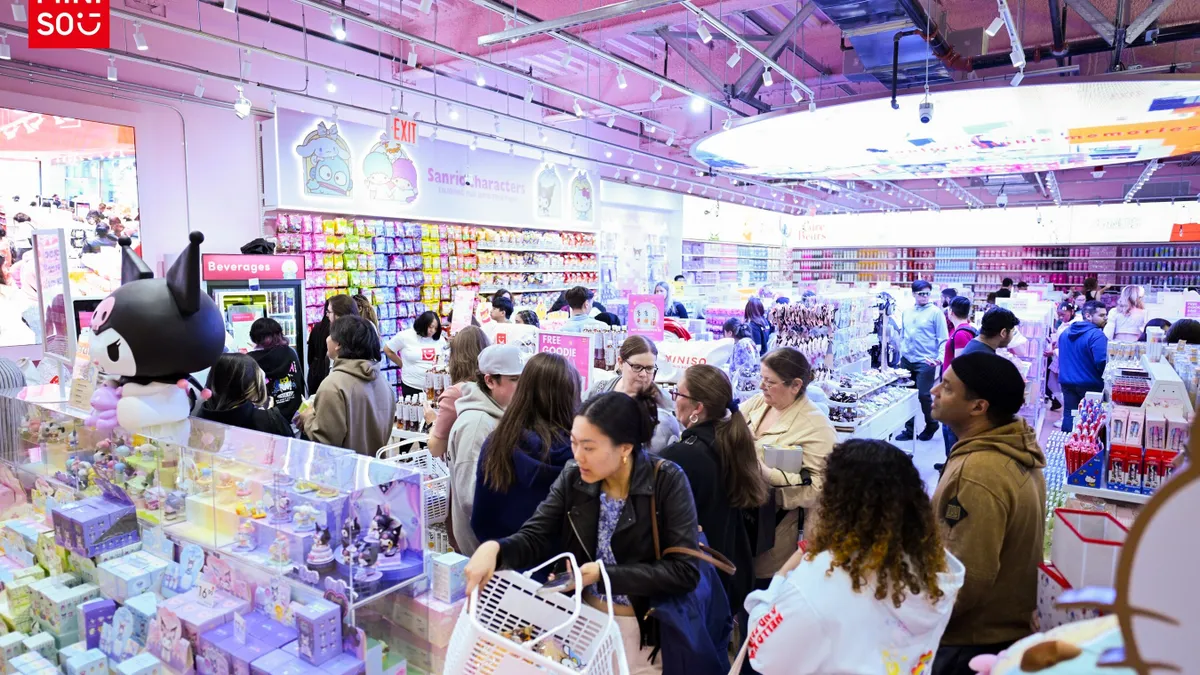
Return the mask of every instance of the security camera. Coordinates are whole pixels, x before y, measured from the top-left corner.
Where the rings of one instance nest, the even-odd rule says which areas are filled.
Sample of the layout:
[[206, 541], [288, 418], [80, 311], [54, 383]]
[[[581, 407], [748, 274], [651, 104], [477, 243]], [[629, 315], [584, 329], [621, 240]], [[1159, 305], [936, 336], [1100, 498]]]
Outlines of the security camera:
[[996, 202], [997, 206], [1003, 208], [1007, 206], [1008, 202], [1008, 195], [1002, 193], [997, 197]]
[[919, 104], [919, 118], [922, 123], [927, 124], [933, 119], [933, 103], [927, 101]]
[[472, 182], [473, 182], [472, 176], [468, 173], [464, 178], [464, 185], [469, 187], [472, 186]]

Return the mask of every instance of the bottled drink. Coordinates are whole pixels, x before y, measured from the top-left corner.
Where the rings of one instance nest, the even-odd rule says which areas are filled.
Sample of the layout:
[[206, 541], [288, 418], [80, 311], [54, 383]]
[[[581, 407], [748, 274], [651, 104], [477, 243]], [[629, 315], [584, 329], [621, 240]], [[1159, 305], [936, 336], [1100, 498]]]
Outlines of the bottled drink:
[[609, 331], [605, 334], [604, 351], [603, 355], [604, 359], [603, 367], [609, 371], [615, 370], [616, 347], [615, 343], [617, 332], [617, 327], [610, 327]]

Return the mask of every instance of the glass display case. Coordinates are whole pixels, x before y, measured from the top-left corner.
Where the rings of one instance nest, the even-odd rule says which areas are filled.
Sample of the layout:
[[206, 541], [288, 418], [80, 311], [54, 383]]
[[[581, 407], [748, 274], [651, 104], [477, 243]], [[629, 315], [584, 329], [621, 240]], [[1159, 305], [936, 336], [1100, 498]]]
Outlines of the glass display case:
[[[158, 609], [147, 617], [152, 624], [166, 616], [192, 650], [186, 659], [161, 642], [105, 652], [111, 664], [149, 652], [175, 672], [187, 672], [187, 660], [193, 658], [196, 672], [226, 672], [213, 663], [236, 657], [246, 641], [228, 649], [211, 646], [238, 616], [261, 612], [292, 632], [292, 640], [262, 647], [266, 673], [303, 662], [315, 672], [361, 672], [365, 658], [386, 672], [396, 672], [397, 649], [386, 647], [394, 637], [394, 593], [416, 595], [428, 589], [434, 554], [427, 545], [426, 482], [419, 467], [362, 456], [343, 449], [191, 419], [185, 445], [131, 433], [56, 400], [38, 402], [36, 389], [0, 392], [0, 510], [2, 535], [28, 528], [40, 534], [28, 545], [5, 547], [0, 535], [0, 579], [37, 564], [51, 577], [92, 579], [102, 597], [124, 608], [143, 592], [153, 592]], [[39, 628], [11, 611], [24, 609], [10, 595], [0, 599], [0, 615], [14, 627]], [[69, 644], [74, 634], [67, 630], [54, 639]], [[32, 616], [42, 619], [35, 602]]]

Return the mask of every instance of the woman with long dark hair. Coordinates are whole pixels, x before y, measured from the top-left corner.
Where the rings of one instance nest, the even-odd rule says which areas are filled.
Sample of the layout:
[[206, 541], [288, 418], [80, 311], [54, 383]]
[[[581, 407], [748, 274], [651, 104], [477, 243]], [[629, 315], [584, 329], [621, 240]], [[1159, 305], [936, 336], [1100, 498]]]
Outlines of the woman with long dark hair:
[[211, 421], [270, 434], [285, 436], [293, 436], [292, 427], [280, 410], [269, 406], [270, 395], [265, 375], [252, 357], [240, 353], [227, 353], [220, 356], [209, 372], [205, 388], [212, 392], [212, 396], [200, 405], [196, 416]]
[[440, 457], [445, 454], [450, 432], [457, 418], [456, 403], [463, 393], [460, 384], [476, 381], [479, 367], [479, 354], [490, 344], [482, 329], [475, 326], [467, 326], [458, 332], [450, 342], [450, 347], [448, 371], [451, 378], [451, 386], [445, 389], [437, 400], [437, 412], [429, 437], [429, 450], [433, 456]]
[[877, 440], [851, 439], [836, 447], [828, 458], [824, 489], [820, 500], [821, 526], [808, 538], [807, 549], [796, 551], [774, 577], [768, 589], [752, 593], [746, 601], [750, 624], [751, 664], [761, 675], [813, 675], [824, 673], [928, 672], [965, 577], [965, 566], [944, 549], [926, 487], [910, 457], [891, 444]]
[[756, 297], [751, 297], [746, 304], [744, 312], [745, 325], [749, 328], [753, 341], [758, 345], [761, 357], [766, 354], [771, 332], [771, 328], [765, 316], [765, 309], [761, 300]]
[[331, 359], [327, 350], [326, 341], [329, 336], [331, 324], [338, 318], [350, 315], [359, 316], [357, 304], [347, 295], [337, 295], [326, 300], [323, 316], [320, 322], [315, 325], [310, 332], [307, 347], [308, 374], [307, 379], [307, 391], [315, 393], [331, 369]]
[[446, 348], [441, 321], [435, 312], [427, 311], [416, 317], [412, 329], [399, 332], [388, 341], [382, 350], [390, 361], [401, 368], [401, 389], [405, 396], [423, 394], [425, 390], [425, 377], [436, 364], [439, 354]]
[[[477, 549], [466, 568], [467, 593], [487, 583], [497, 569], [528, 569], [565, 550], [582, 562], [576, 582], [584, 588], [584, 600], [594, 607], [608, 608], [596, 560], [603, 561], [611, 583], [613, 613], [620, 630], [631, 675], [662, 671], [649, 658], [659, 644], [656, 620], [649, 612], [652, 599], [685, 594], [696, 588], [700, 574], [694, 559], [671, 550], [697, 548], [697, 522], [695, 508], [685, 473], [672, 462], [662, 461], [660, 467], [643, 449], [652, 431], [638, 403], [627, 395], [612, 391], [588, 400], [574, 419], [570, 438], [575, 462], [564, 469], [533, 516], [514, 535], [498, 541], [487, 541]], [[656, 520], [662, 557], [656, 555], [652, 525]], [[651, 509], [652, 497], [658, 513]]]
[[493, 432], [484, 443], [479, 460], [471, 525], [478, 541], [501, 539], [518, 531], [546, 497], [553, 483], [571, 456], [570, 431], [579, 402], [580, 377], [573, 366], [561, 355], [542, 353], [533, 356], [525, 365], [514, 395]]
[[651, 440], [646, 449], [652, 454], [656, 454], [678, 439], [680, 434], [679, 424], [673, 413], [674, 406], [655, 382], [658, 352], [654, 342], [642, 336], [629, 336], [621, 345], [615, 358], [619, 377], [598, 382], [589, 389], [588, 398], [613, 390], [633, 397], [644, 409], [654, 430]]
[[675, 400], [677, 417], [684, 428], [681, 440], [665, 449], [660, 456], [678, 464], [687, 475], [694, 495], [699, 523], [711, 547], [724, 554], [734, 563], [737, 572], [732, 576], [720, 573], [731, 608], [738, 611], [754, 583], [754, 557], [742, 510], [756, 510], [767, 501], [769, 487], [762, 473], [753, 437], [733, 398], [732, 386], [725, 372], [711, 365], [696, 365], [687, 369], [672, 396]]

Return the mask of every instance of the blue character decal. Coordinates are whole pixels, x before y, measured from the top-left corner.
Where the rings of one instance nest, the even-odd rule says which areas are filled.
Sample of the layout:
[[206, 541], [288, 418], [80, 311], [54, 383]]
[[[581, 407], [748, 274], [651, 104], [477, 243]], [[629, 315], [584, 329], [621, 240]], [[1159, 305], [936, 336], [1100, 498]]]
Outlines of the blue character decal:
[[305, 175], [305, 193], [313, 195], [350, 196], [353, 187], [350, 166], [351, 155], [348, 146], [339, 134], [336, 123], [326, 126], [325, 122], [319, 122], [317, 128], [306, 136], [303, 143], [296, 148], [298, 155], [304, 159]]

